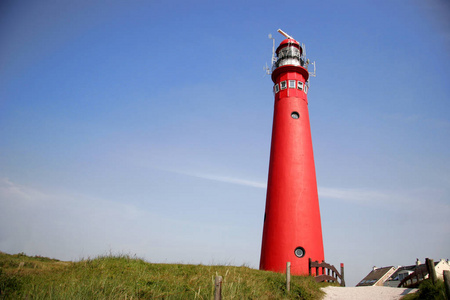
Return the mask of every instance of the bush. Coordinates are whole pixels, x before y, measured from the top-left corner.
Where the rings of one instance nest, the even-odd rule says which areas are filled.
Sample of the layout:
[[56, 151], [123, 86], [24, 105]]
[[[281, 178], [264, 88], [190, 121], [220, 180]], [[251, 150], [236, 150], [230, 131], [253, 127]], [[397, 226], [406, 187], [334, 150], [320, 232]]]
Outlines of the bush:
[[419, 291], [413, 294], [408, 295], [402, 298], [404, 300], [446, 300], [444, 281], [438, 280], [434, 285], [431, 280], [432, 279], [428, 279], [424, 281], [419, 285]]

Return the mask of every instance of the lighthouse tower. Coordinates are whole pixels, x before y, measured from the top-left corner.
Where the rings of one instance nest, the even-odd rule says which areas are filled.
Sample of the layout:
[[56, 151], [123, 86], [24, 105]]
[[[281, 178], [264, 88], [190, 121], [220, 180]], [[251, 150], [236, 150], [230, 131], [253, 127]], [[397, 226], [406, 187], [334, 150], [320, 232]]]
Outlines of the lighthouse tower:
[[295, 275], [309, 274], [309, 259], [320, 261], [324, 260], [324, 254], [317, 187], [307, 99], [308, 87], [307, 83], [309, 76], [302, 47], [296, 40], [282, 31], [277, 30], [286, 37], [275, 51], [277, 56], [272, 74], [275, 98], [272, 136], [266, 202], [260, 264], [260, 269], [281, 272], [285, 271], [287, 262], [291, 262], [291, 273]]

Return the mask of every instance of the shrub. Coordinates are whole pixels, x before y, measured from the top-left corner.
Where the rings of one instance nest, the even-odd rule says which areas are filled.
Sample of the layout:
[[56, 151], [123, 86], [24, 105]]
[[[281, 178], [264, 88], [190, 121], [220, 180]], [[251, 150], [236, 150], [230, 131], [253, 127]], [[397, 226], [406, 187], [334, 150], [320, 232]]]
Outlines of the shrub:
[[402, 300], [445, 300], [447, 299], [445, 293], [445, 287], [443, 281], [439, 280], [434, 285], [431, 280], [432, 279], [428, 279], [424, 281], [419, 285], [419, 291], [413, 294], [410, 294], [402, 298]]

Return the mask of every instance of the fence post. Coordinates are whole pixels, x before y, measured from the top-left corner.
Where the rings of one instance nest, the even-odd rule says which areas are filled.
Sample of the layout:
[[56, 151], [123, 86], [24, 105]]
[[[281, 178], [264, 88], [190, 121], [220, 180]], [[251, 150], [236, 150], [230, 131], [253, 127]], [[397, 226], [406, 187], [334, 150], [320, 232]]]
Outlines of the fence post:
[[446, 293], [447, 299], [450, 299], [450, 271], [446, 270], [444, 270], [443, 273], [445, 289]]
[[426, 258], [426, 264], [428, 271], [430, 277], [433, 283], [434, 284], [435, 284], [437, 280], [437, 276], [436, 273], [433, 259]]
[[222, 298], [221, 292], [222, 286], [222, 276], [216, 276], [215, 279], [215, 285], [214, 300], [221, 300]]
[[312, 270], [311, 263], [312, 262], [311, 258], [308, 259], [309, 263], [309, 274], [311, 277], [312, 273], [311, 268]]
[[341, 263], [340, 265], [341, 281], [340, 285], [344, 287], [345, 287], [344, 271], [344, 263]]
[[286, 265], [286, 288], [287, 292], [290, 292], [290, 280], [291, 282], [290, 271], [291, 263], [289, 262], [287, 262]]

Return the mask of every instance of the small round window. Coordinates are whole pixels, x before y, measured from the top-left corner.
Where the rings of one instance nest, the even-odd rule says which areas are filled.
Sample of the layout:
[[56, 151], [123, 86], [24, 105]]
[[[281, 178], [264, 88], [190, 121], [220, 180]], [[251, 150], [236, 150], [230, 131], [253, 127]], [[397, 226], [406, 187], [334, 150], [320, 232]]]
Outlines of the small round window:
[[305, 251], [303, 247], [297, 247], [294, 252], [296, 256], [300, 258], [304, 256], [305, 255]]
[[294, 119], [298, 119], [299, 117], [299, 113], [295, 111], [291, 113], [291, 117]]

